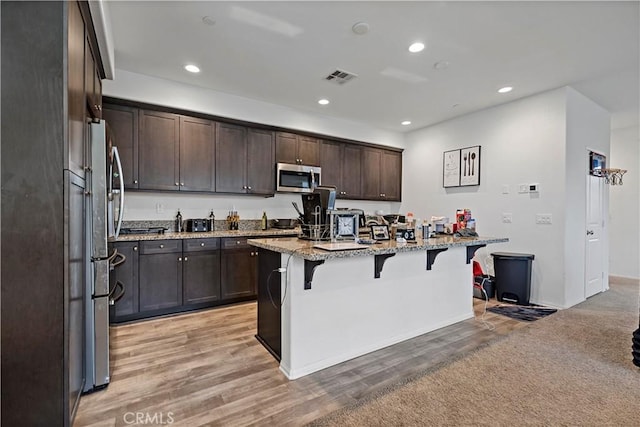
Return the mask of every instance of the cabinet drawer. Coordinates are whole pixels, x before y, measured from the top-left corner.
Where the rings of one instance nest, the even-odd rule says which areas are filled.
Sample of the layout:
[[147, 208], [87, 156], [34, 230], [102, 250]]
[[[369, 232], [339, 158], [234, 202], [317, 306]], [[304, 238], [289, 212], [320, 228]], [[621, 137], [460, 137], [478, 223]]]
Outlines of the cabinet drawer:
[[220, 245], [219, 242], [219, 238], [206, 238], [204, 239], [187, 239], [183, 240], [183, 247], [185, 252], [192, 252], [207, 251], [219, 249]]
[[141, 254], [152, 254], [167, 253], [182, 252], [182, 240], [177, 239], [175, 240], [165, 240], [145, 241], [141, 241], [140, 244]]
[[222, 238], [222, 248], [224, 249], [243, 248], [248, 248], [252, 246], [247, 243], [248, 238], [246, 237], [239, 237], [235, 238]]

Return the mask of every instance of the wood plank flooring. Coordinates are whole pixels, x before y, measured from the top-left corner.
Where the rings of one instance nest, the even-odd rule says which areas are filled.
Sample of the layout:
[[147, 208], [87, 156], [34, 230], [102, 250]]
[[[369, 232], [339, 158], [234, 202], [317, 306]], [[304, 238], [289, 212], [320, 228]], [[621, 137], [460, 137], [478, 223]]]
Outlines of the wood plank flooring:
[[106, 389], [82, 397], [74, 426], [131, 426], [138, 416], [139, 425], [208, 426], [240, 426], [257, 425], [300, 426], [370, 395], [386, 387], [410, 378], [451, 358], [466, 354], [489, 342], [528, 324], [488, 312], [484, 317], [495, 329], [490, 331], [479, 318], [483, 311], [484, 301], [474, 299], [475, 318], [411, 339], [290, 382], [278, 369], [278, 362], [255, 340], [257, 303], [248, 303], [110, 328], [112, 381]]

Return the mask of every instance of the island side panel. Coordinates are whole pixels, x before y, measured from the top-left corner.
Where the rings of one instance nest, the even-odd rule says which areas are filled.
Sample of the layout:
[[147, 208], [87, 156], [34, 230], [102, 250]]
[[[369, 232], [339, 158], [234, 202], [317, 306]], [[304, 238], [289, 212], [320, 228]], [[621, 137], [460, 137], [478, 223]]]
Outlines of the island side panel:
[[[282, 286], [287, 285], [287, 295], [282, 310], [282, 356], [280, 368], [291, 380], [373, 351], [466, 319], [473, 317], [472, 294], [472, 267], [466, 263], [466, 247], [454, 247], [440, 254], [430, 270], [426, 271], [426, 251], [399, 253], [386, 261], [380, 279], [374, 279], [374, 260], [373, 256], [331, 259], [316, 268], [311, 290], [304, 290], [304, 260], [293, 256], [289, 264], [289, 283], [285, 284], [284, 275]], [[283, 255], [282, 260], [284, 266], [289, 255]]]
[[281, 311], [280, 307], [281, 299], [281, 276], [285, 276], [277, 271], [281, 264], [281, 253], [271, 251], [264, 249], [259, 249], [258, 264], [258, 286], [257, 309], [257, 332], [256, 337], [279, 362], [281, 358]]

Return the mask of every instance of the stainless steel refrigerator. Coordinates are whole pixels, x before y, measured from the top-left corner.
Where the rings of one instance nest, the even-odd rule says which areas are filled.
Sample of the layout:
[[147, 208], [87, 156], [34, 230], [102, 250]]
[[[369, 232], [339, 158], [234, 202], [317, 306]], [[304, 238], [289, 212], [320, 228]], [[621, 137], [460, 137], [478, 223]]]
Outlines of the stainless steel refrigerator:
[[[86, 379], [84, 391], [89, 392], [106, 387], [110, 380], [109, 357], [109, 306], [121, 297], [125, 291], [123, 284], [117, 281], [110, 287], [109, 272], [125, 261], [125, 257], [114, 250], [109, 254], [108, 237], [118, 237], [124, 212], [124, 183], [121, 164], [117, 148], [111, 142], [105, 121], [91, 123], [90, 129], [91, 135], [90, 157], [92, 161], [87, 174], [89, 182], [87, 186], [90, 190], [89, 204], [87, 208], [86, 229], [89, 240], [87, 257], [90, 261], [87, 270], [86, 315]], [[114, 181], [119, 184], [119, 188], [114, 188]]]

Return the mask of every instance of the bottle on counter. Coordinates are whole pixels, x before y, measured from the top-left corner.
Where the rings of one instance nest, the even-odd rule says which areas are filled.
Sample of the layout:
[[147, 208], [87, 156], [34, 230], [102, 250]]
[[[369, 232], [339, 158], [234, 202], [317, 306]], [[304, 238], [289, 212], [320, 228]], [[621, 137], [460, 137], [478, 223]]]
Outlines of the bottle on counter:
[[176, 216], [176, 232], [182, 232], [183, 230], [183, 221], [182, 216], [180, 210], [178, 210], [178, 212]]
[[262, 217], [261, 220], [261, 230], [267, 230], [268, 225], [267, 214], [266, 216], [266, 211], [263, 211]]
[[208, 220], [209, 224], [209, 231], [214, 231], [215, 229], [215, 216], [213, 210], [211, 210]]

